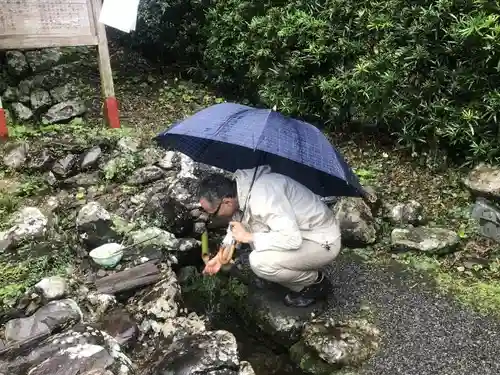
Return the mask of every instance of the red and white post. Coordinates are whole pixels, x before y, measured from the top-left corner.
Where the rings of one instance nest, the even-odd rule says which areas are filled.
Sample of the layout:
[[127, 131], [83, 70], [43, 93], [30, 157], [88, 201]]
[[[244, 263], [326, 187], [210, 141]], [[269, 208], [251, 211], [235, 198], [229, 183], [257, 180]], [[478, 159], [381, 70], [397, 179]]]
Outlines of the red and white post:
[[8, 137], [8, 131], [6, 114], [5, 110], [3, 108], [1, 98], [0, 96], [0, 139], [7, 139]]

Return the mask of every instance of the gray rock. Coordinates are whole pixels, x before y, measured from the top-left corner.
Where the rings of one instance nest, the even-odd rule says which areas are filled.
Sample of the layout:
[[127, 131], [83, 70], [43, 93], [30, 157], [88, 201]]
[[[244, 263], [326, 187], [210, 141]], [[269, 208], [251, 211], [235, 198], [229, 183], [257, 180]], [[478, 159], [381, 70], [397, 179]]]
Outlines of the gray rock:
[[160, 179], [164, 177], [164, 172], [161, 168], [154, 166], [147, 166], [135, 170], [128, 180], [129, 185], [138, 185], [150, 183]]
[[49, 169], [53, 161], [54, 161], [52, 156], [49, 150], [48, 149], [44, 149], [39, 153], [37, 153], [33, 155], [30, 155], [30, 159], [28, 164], [28, 168], [36, 170], [41, 171]]
[[15, 118], [19, 121], [28, 121], [32, 119], [33, 118], [33, 114], [32, 110], [23, 104], [22, 103], [16, 102], [11, 105], [11, 108], [13, 112]]
[[142, 247], [149, 246], [155, 246], [161, 249], [170, 250], [177, 250], [179, 245], [179, 240], [171, 233], [156, 227], [149, 227], [147, 228], [141, 229], [130, 232], [128, 236], [131, 240], [133, 244], [137, 244]]
[[149, 316], [156, 320], [161, 321], [171, 318], [175, 318], [179, 311], [179, 303], [181, 300], [181, 291], [175, 274], [169, 267], [165, 272], [163, 279], [151, 288], [144, 290], [130, 300], [127, 306], [134, 313], [139, 313], [145, 316]]
[[323, 319], [316, 319], [305, 324], [302, 334], [302, 339], [290, 349], [291, 358], [305, 373], [314, 374], [323, 373], [328, 374], [333, 373], [341, 367], [348, 366], [352, 368], [360, 366], [365, 361], [375, 354], [379, 347], [380, 335], [379, 331], [372, 325], [365, 320], [353, 320], [346, 322], [336, 322], [329, 318]]
[[32, 91], [30, 95], [30, 100], [31, 106], [35, 111], [38, 110], [50, 107], [52, 103], [52, 99], [47, 91], [39, 89], [35, 89], [37, 90]]
[[146, 165], [152, 165], [157, 163], [160, 159], [162, 155], [162, 153], [159, 149], [150, 147], [145, 149], [140, 152], [140, 156]]
[[235, 337], [230, 332], [220, 330], [218, 331], [204, 332], [199, 334], [190, 336], [176, 341], [166, 348], [159, 348], [152, 356], [157, 359], [145, 370], [144, 375], [177, 375], [188, 374], [192, 375], [217, 374], [231, 375], [238, 372], [240, 363], [239, 364], [237, 345]]
[[29, 72], [29, 66], [26, 59], [25, 55], [20, 51], [12, 50], [14, 51], [7, 51], [5, 55], [6, 58], [7, 68], [10, 73], [15, 76], [20, 76], [25, 74]]
[[162, 158], [158, 161], [158, 165], [162, 168], [166, 170], [170, 170], [175, 168], [178, 167], [180, 168], [180, 156], [177, 152], [173, 151], [167, 151]]
[[20, 101], [24, 103], [29, 103], [30, 101], [30, 93], [34, 86], [33, 80], [31, 79], [25, 79], [20, 82], [18, 86], [19, 90], [19, 101]]
[[109, 335], [90, 326], [81, 324], [74, 326], [71, 330], [52, 336], [35, 348], [29, 351], [16, 351], [9, 357], [0, 359], [0, 373], [12, 375], [43, 375], [47, 374], [56, 375], [108, 375], [133, 375], [135, 371], [133, 363], [122, 351], [119, 344]]
[[170, 342], [185, 338], [189, 336], [203, 332], [206, 332], [206, 324], [197, 314], [193, 312], [186, 316], [180, 316], [173, 318], [168, 318], [164, 321], [160, 323], [155, 321], [146, 319], [141, 327], [143, 332], [149, 332], [149, 327], [156, 333], [160, 333]]
[[10, 221], [11, 227], [7, 230], [0, 233], [0, 241], [7, 244], [11, 247], [25, 241], [41, 237], [45, 234], [48, 221], [47, 217], [36, 207], [25, 207], [14, 214], [12, 220]]
[[113, 227], [113, 222], [111, 216], [107, 210], [102, 207], [98, 202], [89, 202], [81, 208], [77, 216], [76, 221], [77, 229], [82, 239], [88, 248], [95, 248], [109, 242], [120, 242], [120, 237]]
[[59, 103], [53, 106], [44, 114], [42, 118], [42, 122], [44, 125], [57, 123], [66, 121], [79, 116], [83, 115], [87, 110], [84, 100], [72, 100]]
[[7, 88], [3, 94], [2, 99], [3, 101], [8, 102], [14, 102], [18, 100], [20, 96], [18, 88], [14, 87], [7, 87]]
[[117, 147], [119, 151], [127, 153], [130, 152], [135, 152], [138, 150], [139, 146], [139, 142], [136, 140], [130, 137], [122, 137], [117, 143]]
[[102, 150], [99, 146], [95, 146], [89, 150], [85, 153], [81, 162], [81, 169], [86, 169], [95, 166], [98, 162], [102, 154]]
[[26, 58], [31, 68], [34, 72], [38, 72], [50, 69], [52, 67], [56, 66], [60, 61], [63, 55], [59, 48], [43, 48], [45, 49], [40, 49], [26, 52]]
[[73, 85], [68, 83], [62, 86], [59, 86], [50, 90], [50, 94], [55, 102], [62, 102], [74, 99], [77, 91], [76, 87]]
[[76, 302], [70, 299], [66, 299], [51, 302], [37, 310], [33, 315], [26, 318], [22, 318], [14, 319], [8, 322], [5, 327], [5, 339], [10, 343], [21, 342], [36, 338], [45, 334], [49, 334], [54, 331], [75, 323], [81, 320], [83, 316], [81, 311]]
[[35, 285], [35, 289], [40, 292], [45, 300], [50, 301], [62, 298], [63, 297], [68, 294], [69, 286], [67, 282], [63, 277], [57, 276], [52, 276], [43, 279]]
[[340, 226], [343, 245], [348, 246], [357, 247], [369, 245], [375, 243], [376, 239], [376, 233], [375, 222], [370, 209], [366, 203], [361, 198], [342, 198], [337, 204], [334, 209], [335, 214]]
[[478, 196], [483, 196], [488, 198], [492, 198], [496, 200], [500, 200], [500, 167], [484, 164], [480, 164], [473, 169], [464, 180], [464, 184], [470, 189], [472, 193]]
[[57, 175], [61, 177], [65, 177], [70, 174], [77, 163], [78, 159], [78, 156], [73, 154], [68, 154], [63, 158], [56, 161], [52, 167], [52, 172]]
[[460, 239], [456, 232], [444, 228], [428, 227], [418, 227], [414, 228], [406, 228], [408, 229], [395, 228], [391, 234], [391, 244], [394, 250], [405, 251], [410, 250], [428, 253], [435, 253], [439, 254], [443, 253], [447, 253], [455, 250], [459, 243]]
[[249, 362], [245, 361], [241, 361], [238, 373], [238, 375], [256, 375], [254, 370], [252, 366]]
[[122, 347], [131, 345], [135, 343], [139, 334], [139, 328], [128, 313], [120, 309], [115, 309], [115, 310], [108, 312], [99, 323], [98, 326], [101, 330], [106, 332], [118, 342]]
[[3, 159], [3, 163], [4, 163], [6, 167], [16, 170], [18, 170], [24, 167], [27, 159], [29, 148], [28, 144], [25, 143], [18, 146], [7, 152]]
[[98, 185], [100, 181], [100, 177], [98, 172], [95, 172], [91, 173], [81, 173], [71, 177], [64, 180], [64, 184], [71, 186], [75, 186], [88, 187]]
[[406, 203], [400, 203], [396, 204], [388, 209], [389, 213], [389, 218], [392, 223], [397, 224], [409, 224], [416, 225], [420, 224], [424, 222], [423, 207], [418, 201], [412, 200]]

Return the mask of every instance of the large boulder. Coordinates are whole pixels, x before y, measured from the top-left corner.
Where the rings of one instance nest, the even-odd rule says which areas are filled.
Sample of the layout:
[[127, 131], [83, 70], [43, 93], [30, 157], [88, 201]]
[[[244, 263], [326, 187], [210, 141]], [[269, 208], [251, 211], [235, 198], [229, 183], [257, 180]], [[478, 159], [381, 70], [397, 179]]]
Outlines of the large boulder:
[[395, 228], [391, 234], [391, 244], [393, 249], [397, 251], [414, 251], [426, 253], [437, 254], [449, 253], [456, 249], [460, 241], [460, 239], [456, 232], [444, 228], [432, 227], [414, 227], [410, 228]]
[[358, 367], [378, 350], [380, 337], [378, 329], [365, 320], [353, 320], [345, 322], [336, 322], [331, 318], [319, 318], [306, 323], [301, 335], [301, 340], [290, 349], [292, 360], [297, 363], [304, 372], [314, 375], [328, 375], [343, 367]]
[[474, 195], [490, 198], [496, 200], [500, 200], [500, 167], [491, 165], [481, 164], [470, 171], [469, 175], [464, 179], [464, 183]]
[[370, 208], [361, 198], [343, 198], [335, 205], [334, 210], [335, 214], [340, 226], [343, 245], [351, 247], [360, 247], [372, 244], [376, 242], [376, 232], [375, 221]]
[[154, 359], [146, 367], [144, 375], [182, 375], [186, 374], [193, 375], [236, 375], [240, 374], [240, 365], [236, 339], [232, 334], [226, 331], [218, 330], [220, 331], [211, 331], [193, 335], [174, 341], [170, 346], [163, 348], [159, 348], [153, 356]]
[[130, 359], [122, 352], [119, 344], [110, 336], [104, 332], [83, 324], [80, 324], [67, 331], [50, 337], [35, 347], [14, 349], [1, 357], [0, 362], [0, 374], [17, 375], [23, 375], [27, 374], [34, 375], [74, 375], [87, 374], [134, 375], [134, 367]]

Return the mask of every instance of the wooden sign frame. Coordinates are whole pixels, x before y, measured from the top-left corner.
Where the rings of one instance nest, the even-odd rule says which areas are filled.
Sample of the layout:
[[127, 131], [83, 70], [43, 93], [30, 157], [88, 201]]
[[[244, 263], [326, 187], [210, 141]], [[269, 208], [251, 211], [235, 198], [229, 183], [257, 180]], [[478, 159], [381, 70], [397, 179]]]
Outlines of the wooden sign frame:
[[[98, 48], [99, 67], [101, 82], [101, 90], [104, 97], [103, 113], [107, 125], [112, 128], [120, 128], [118, 104], [115, 94], [107, 39], [105, 25], [98, 21], [101, 10], [101, 0], [87, 0], [86, 2], [89, 15], [90, 29], [88, 35], [77, 35], [59, 34], [40, 35], [4, 36], [0, 35], [0, 50], [22, 49], [20, 50], [47, 48], [54, 47], [97, 46]], [[0, 138], [8, 138], [8, 131], [4, 110], [0, 100]]]

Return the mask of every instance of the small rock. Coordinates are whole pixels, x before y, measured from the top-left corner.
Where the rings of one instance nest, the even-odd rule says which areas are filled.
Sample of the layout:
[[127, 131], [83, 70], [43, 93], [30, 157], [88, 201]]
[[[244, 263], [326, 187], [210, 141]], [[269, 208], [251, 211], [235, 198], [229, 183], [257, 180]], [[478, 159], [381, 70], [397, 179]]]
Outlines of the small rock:
[[59, 299], [63, 297], [67, 294], [68, 290], [68, 285], [65, 279], [59, 276], [53, 276], [51, 277], [45, 278], [35, 285], [35, 289], [39, 291], [42, 295], [45, 300], [49, 301]]
[[138, 337], [139, 329], [137, 325], [133, 320], [128, 313], [120, 309], [116, 309], [106, 314], [98, 326], [102, 330], [106, 332], [118, 342], [121, 346], [128, 346], [134, 343]]
[[10, 224], [12, 224], [11, 228], [6, 231], [0, 233], [0, 240], [13, 246], [25, 241], [41, 237], [45, 234], [46, 229], [48, 222], [48, 220], [38, 208], [34, 207], [25, 207], [14, 214]]
[[47, 91], [38, 89], [32, 92], [30, 96], [30, 100], [31, 106], [35, 111], [40, 109], [47, 108], [52, 104], [52, 99]]
[[19, 76], [23, 75], [29, 71], [29, 67], [25, 55], [20, 51], [13, 51], [7, 51], [5, 55], [7, 64], [7, 68], [10, 73], [15, 76]]
[[75, 92], [77, 91], [75, 87], [72, 85], [68, 83], [68, 84], [54, 88], [54, 89], [50, 90], [50, 94], [55, 102], [62, 102], [74, 99]]
[[375, 222], [370, 209], [366, 203], [362, 199], [356, 198], [342, 198], [335, 207], [334, 211], [340, 226], [342, 238], [342, 242], [345, 246], [358, 247], [373, 244], [376, 240], [376, 233]]
[[365, 320], [342, 322], [336, 323], [330, 318], [325, 319], [315, 319], [305, 324], [302, 334], [302, 338], [298, 343], [294, 344], [290, 350], [292, 360], [300, 366], [302, 370], [310, 374], [325, 373], [333, 373], [341, 367], [347, 366], [352, 367], [357, 367], [372, 356], [379, 348], [380, 333], [376, 328]]
[[157, 163], [161, 156], [161, 152], [159, 149], [150, 147], [141, 151], [141, 157], [145, 164], [148, 165], [152, 165], [156, 163]]
[[152, 245], [162, 249], [173, 250], [178, 248], [179, 241], [173, 234], [159, 228], [153, 227], [142, 229], [130, 232], [129, 236], [133, 243], [143, 247]]
[[454, 251], [458, 245], [460, 240], [459, 236], [453, 231], [444, 228], [426, 227], [407, 228], [406, 229], [396, 228], [391, 232], [391, 243], [394, 250], [405, 251], [410, 250], [423, 252], [440, 254]]
[[176, 341], [192, 335], [201, 333], [206, 331], [206, 325], [204, 321], [197, 315], [195, 313], [191, 313], [188, 317], [179, 317], [166, 319], [163, 324], [151, 324], [153, 331], [157, 332], [161, 332], [166, 339], [170, 341]]
[[18, 102], [17, 103], [13, 103], [11, 107], [14, 115], [17, 120], [20, 121], [27, 121], [33, 118], [33, 114], [32, 110], [23, 104]]
[[42, 123], [45, 125], [57, 123], [64, 122], [73, 118], [83, 115], [87, 110], [84, 100], [70, 100], [63, 102], [59, 103], [53, 106], [43, 115], [42, 119]]
[[423, 211], [423, 207], [418, 201], [412, 200], [407, 203], [399, 203], [390, 208], [389, 209], [389, 218], [393, 223], [398, 224], [411, 224], [416, 225], [420, 224], [424, 222]]
[[8, 102], [14, 102], [18, 100], [20, 96], [19, 94], [19, 90], [15, 87], [7, 87], [7, 88], [3, 94], [2, 99], [3, 101]]
[[26, 318], [20, 318], [9, 321], [5, 327], [5, 337], [7, 341], [11, 343], [20, 342], [45, 334], [49, 334], [59, 328], [66, 326], [72, 322], [78, 322], [83, 316], [81, 311], [76, 302], [70, 299], [53, 301], [42, 307], [31, 316]]
[[119, 150], [119, 151], [127, 153], [132, 151], [132, 153], [137, 151], [139, 147], [139, 142], [136, 140], [132, 138], [128, 137], [123, 137], [117, 142], [117, 146]]
[[54, 160], [49, 150], [47, 149], [43, 149], [40, 154], [30, 155], [30, 160], [28, 164], [28, 168], [36, 170], [41, 171], [48, 169], [51, 165]]
[[24, 79], [18, 84], [19, 96], [19, 101], [26, 104], [29, 104], [30, 100], [30, 93], [34, 86], [34, 83], [32, 79]]
[[180, 165], [180, 157], [178, 153], [174, 151], [167, 151], [163, 157], [163, 158], [158, 161], [158, 165], [162, 168], [166, 170], [170, 170], [174, 168], [178, 165]]
[[478, 196], [482, 196], [495, 199], [500, 201], [500, 167], [484, 164], [480, 164], [473, 169], [464, 180], [464, 184], [470, 189], [472, 193]]
[[139, 169], [133, 172], [132, 176], [128, 180], [129, 185], [137, 185], [146, 184], [160, 179], [164, 176], [164, 172], [161, 168], [154, 166], [147, 166]]
[[16, 170], [20, 169], [24, 166], [27, 159], [29, 148], [28, 144], [21, 144], [10, 151], [4, 156], [3, 161], [6, 167]]
[[238, 375], [256, 375], [254, 370], [252, 366], [249, 362], [245, 361], [240, 361], [240, 365]]
[[78, 174], [74, 176], [64, 180], [64, 184], [71, 186], [88, 187], [98, 185], [100, 180], [100, 177], [98, 172], [95, 172], [87, 174], [85, 173]]
[[59, 48], [44, 48], [26, 52], [26, 59], [30, 66], [34, 72], [38, 72], [46, 70], [57, 65], [60, 61], [63, 55]]
[[99, 146], [95, 146], [84, 154], [81, 164], [81, 169], [84, 169], [92, 167], [96, 165], [100, 158], [102, 154], [102, 150]]
[[109, 242], [120, 242], [120, 237], [113, 228], [113, 222], [110, 213], [97, 202], [89, 202], [80, 209], [76, 221], [77, 229], [86, 246], [90, 248], [95, 248]]
[[65, 158], [60, 159], [57, 161], [55, 163], [52, 167], [52, 172], [57, 175], [61, 177], [65, 177], [71, 173], [76, 164], [78, 160], [77, 156], [73, 154], [69, 154], [64, 157]]

